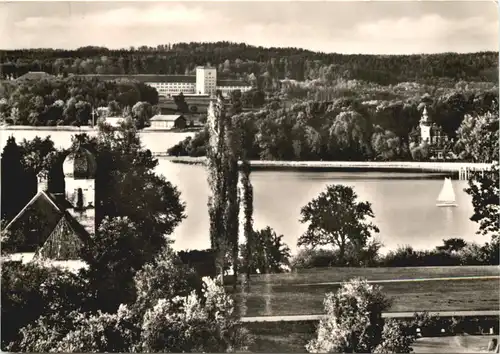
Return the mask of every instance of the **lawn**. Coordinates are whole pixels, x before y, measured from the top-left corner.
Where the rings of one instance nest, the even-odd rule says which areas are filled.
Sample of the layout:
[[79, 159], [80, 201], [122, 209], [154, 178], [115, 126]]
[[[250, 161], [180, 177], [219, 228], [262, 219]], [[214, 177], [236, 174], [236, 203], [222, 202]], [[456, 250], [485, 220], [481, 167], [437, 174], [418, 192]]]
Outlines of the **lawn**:
[[[305, 346], [315, 335], [317, 323], [312, 321], [308, 322], [274, 323], [250, 323], [246, 325], [254, 337], [254, 341], [249, 350], [252, 352], [283, 352], [281, 353], [305, 352]], [[459, 335], [461, 336], [429, 337], [419, 338], [413, 346], [414, 353], [444, 353], [475, 352], [485, 351], [489, 342], [494, 336], [484, 335]]]
[[[358, 267], [356, 268], [344, 267], [319, 268], [299, 270], [295, 272], [287, 273], [263, 275], [251, 275], [251, 284], [265, 284], [269, 283], [276, 284], [306, 284], [345, 281], [354, 277], [363, 277], [369, 280], [408, 279], [430, 278], [453, 277], [478, 276], [500, 276], [500, 269], [498, 266], [448, 266], [444, 267], [408, 267], [364, 268]], [[227, 277], [228, 281], [231, 281], [232, 277]]]
[[[360, 276], [371, 280], [408, 279], [469, 276], [498, 276], [498, 267], [424, 267], [420, 268], [333, 268], [321, 270], [311, 270], [297, 273], [264, 275], [252, 277], [250, 290], [244, 290], [239, 287], [235, 296], [236, 304], [242, 316], [266, 316], [323, 314], [323, 301], [326, 293], [336, 291], [339, 287], [337, 282]], [[381, 285], [385, 293], [394, 301], [389, 311], [396, 312], [472, 310], [491, 310], [499, 308], [499, 302], [500, 292], [498, 279], [457, 279], [451, 280], [412, 282], [386, 282]]]

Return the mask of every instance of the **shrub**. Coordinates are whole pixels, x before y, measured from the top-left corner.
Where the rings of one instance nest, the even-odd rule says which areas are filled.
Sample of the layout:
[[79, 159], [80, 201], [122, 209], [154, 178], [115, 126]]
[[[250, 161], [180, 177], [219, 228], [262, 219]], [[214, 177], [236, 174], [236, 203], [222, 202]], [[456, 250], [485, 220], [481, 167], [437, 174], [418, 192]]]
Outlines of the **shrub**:
[[83, 307], [63, 314], [61, 311], [47, 312], [21, 329], [19, 345], [8, 349], [13, 350], [35, 352], [152, 352], [224, 352], [245, 349], [251, 339], [248, 332], [244, 329], [234, 308], [233, 301], [225, 292], [222, 286], [207, 278], [202, 282], [194, 271], [185, 266], [171, 249], [166, 249], [158, 255], [154, 262], [148, 263], [134, 277], [138, 301], [129, 306], [121, 304], [117, 311], [111, 313], [89, 312]]
[[300, 249], [291, 262], [291, 267], [295, 269], [299, 269], [321, 267], [371, 267], [379, 265], [379, 251], [382, 245], [378, 240], [371, 240], [365, 247], [358, 249], [350, 244], [346, 249], [343, 259], [340, 255], [338, 250], [318, 249]]
[[304, 248], [298, 251], [296, 255], [292, 259], [291, 264], [292, 268], [297, 269], [313, 268], [330, 267], [336, 264], [337, 255], [335, 250], [316, 249]]
[[167, 246], [160, 252], [152, 262], [145, 264], [141, 270], [137, 272], [134, 278], [136, 297], [135, 307], [142, 313], [148, 308], [152, 306], [161, 298], [171, 299], [177, 296], [187, 296], [194, 290], [200, 293], [202, 288], [201, 277], [191, 268], [183, 263], [175, 253]]
[[415, 334], [411, 333], [412, 327], [406, 326], [400, 322], [392, 321], [385, 322], [381, 313], [390, 307], [390, 300], [381, 292], [381, 287], [369, 284], [365, 279], [354, 279], [348, 282], [343, 283], [337, 293], [326, 294], [325, 303], [326, 318], [321, 320], [317, 332], [317, 337], [306, 345], [308, 352], [319, 353], [331, 352], [336, 353], [342, 352], [347, 353], [367, 353], [371, 352], [386, 353], [393, 353], [398, 352], [409, 353], [411, 350], [410, 346], [416, 338]]
[[490, 260], [490, 252], [488, 252], [488, 246], [480, 246], [474, 243], [472, 243], [467, 245], [458, 252], [458, 256], [460, 260], [460, 265], [484, 265], [489, 264]]
[[1, 310], [2, 332], [2, 350], [10, 343], [10, 351], [19, 351], [20, 329], [36, 321], [39, 317], [50, 313], [63, 317], [75, 310], [85, 309], [87, 304], [87, 287], [81, 277], [68, 271], [53, 267], [42, 267], [34, 263], [25, 264], [14, 262], [2, 263], [2, 278], [1, 295], [2, 303]]
[[234, 311], [233, 300], [224, 291], [223, 287], [208, 278], [204, 278], [205, 285], [202, 297], [193, 292], [186, 297], [178, 297], [171, 299], [160, 299], [154, 307], [148, 310], [144, 316], [141, 326], [142, 330], [140, 342], [138, 349], [145, 352], [225, 352], [246, 349], [250, 338], [247, 330], [243, 328]]

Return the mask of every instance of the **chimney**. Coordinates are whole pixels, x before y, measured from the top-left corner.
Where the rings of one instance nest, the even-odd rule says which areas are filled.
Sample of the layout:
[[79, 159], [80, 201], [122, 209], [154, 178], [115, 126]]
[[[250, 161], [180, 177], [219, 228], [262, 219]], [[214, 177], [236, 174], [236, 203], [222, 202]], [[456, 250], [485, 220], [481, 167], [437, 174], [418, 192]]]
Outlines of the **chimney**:
[[48, 191], [48, 172], [45, 170], [41, 170], [37, 175], [37, 192], [46, 191]]

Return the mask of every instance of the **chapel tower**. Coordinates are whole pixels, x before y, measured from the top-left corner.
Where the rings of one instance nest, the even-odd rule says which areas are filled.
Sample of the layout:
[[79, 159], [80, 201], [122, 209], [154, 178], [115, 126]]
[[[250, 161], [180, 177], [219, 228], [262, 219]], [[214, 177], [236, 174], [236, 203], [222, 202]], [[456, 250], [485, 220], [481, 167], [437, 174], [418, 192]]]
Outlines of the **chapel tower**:
[[421, 143], [425, 142], [430, 143], [431, 141], [431, 127], [432, 125], [430, 120], [429, 119], [426, 107], [424, 105], [424, 108], [420, 122], [419, 126], [420, 128], [420, 138]]
[[79, 145], [76, 149], [68, 154], [65, 159], [63, 165], [63, 170], [65, 178], [65, 194], [66, 200], [72, 205], [67, 210], [86, 230], [91, 235], [95, 235], [95, 177], [97, 168], [97, 164], [94, 155], [86, 149]]

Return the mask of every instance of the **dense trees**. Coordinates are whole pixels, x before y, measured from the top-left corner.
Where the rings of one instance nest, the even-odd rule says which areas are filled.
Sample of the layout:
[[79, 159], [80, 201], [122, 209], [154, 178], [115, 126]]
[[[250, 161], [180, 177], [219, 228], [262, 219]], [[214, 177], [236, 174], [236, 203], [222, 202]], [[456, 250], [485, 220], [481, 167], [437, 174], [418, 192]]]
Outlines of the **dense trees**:
[[[484, 87], [471, 85], [467, 91], [463, 91], [458, 95], [451, 94], [457, 89], [442, 89], [433, 96], [427, 94], [433, 90], [430, 86], [411, 84], [382, 88], [388, 92], [396, 92], [400, 97], [390, 100], [376, 99], [376, 85], [365, 84], [356, 85], [356, 94], [351, 97], [337, 96], [330, 101], [297, 100], [290, 103], [289, 100], [269, 99], [267, 104], [259, 111], [240, 113], [237, 118], [244, 134], [244, 143], [249, 159], [299, 160], [425, 160], [433, 156], [431, 147], [418, 145], [418, 124], [425, 105], [432, 120], [450, 135], [447, 143], [440, 139], [435, 147], [446, 150], [452, 150], [465, 159], [463, 152], [465, 145], [459, 142], [455, 143], [467, 128], [461, 126], [463, 119], [469, 115], [475, 116], [491, 110], [492, 104], [498, 103], [498, 94], [493, 86]], [[208, 136], [205, 131], [200, 131], [194, 138], [188, 138], [168, 151], [173, 155], [201, 156], [208, 141]]]
[[195, 66], [210, 63], [218, 68], [219, 76], [230, 78], [243, 77], [268, 89], [276, 86], [279, 80], [287, 78], [296, 80], [315, 79], [332, 80], [336, 78], [356, 79], [385, 84], [391, 84], [408, 81], [429, 82], [448, 80], [489, 81], [496, 82], [498, 78], [498, 52], [485, 52], [466, 54], [451, 53], [428, 55], [402, 55], [396, 56], [328, 54], [293, 48], [267, 48], [250, 46], [243, 43], [215, 42], [217, 43], [182, 43], [152, 47], [145, 46], [135, 49], [112, 50], [100, 47], [84, 47], [73, 51], [48, 49], [0, 51], [2, 62], [2, 73], [4, 77], [18, 77], [29, 71], [44, 71], [54, 75], [83, 74], [179, 74], [194, 73]]
[[1, 106], [2, 115], [7, 123], [21, 125], [87, 125], [92, 119], [93, 110], [99, 107], [109, 107], [111, 113], [121, 113], [125, 107], [129, 107], [137, 118], [139, 125], [143, 126], [145, 120], [152, 116], [151, 105], [158, 104], [158, 92], [153, 88], [140, 82], [124, 80], [113, 82], [106, 82], [93, 79], [72, 77], [68, 78], [48, 78], [39, 80], [21, 81], [13, 81], [5, 83], [7, 89], [3, 96], [4, 100]]

